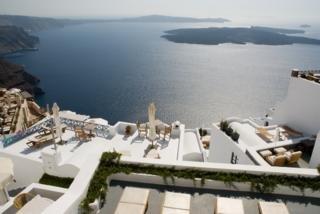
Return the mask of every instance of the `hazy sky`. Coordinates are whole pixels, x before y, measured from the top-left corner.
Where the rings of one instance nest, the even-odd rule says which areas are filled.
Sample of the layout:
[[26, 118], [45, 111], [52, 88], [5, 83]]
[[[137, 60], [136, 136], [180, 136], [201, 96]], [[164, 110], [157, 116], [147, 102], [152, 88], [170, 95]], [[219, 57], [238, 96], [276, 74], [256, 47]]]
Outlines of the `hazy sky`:
[[233, 19], [250, 20], [259, 20], [288, 21], [315, 22], [320, 21], [320, 0], [219, 0], [221, 1], [213, 0], [0, 0], [0, 14], [12, 14], [57, 17], [55, 16], [74, 17], [85, 17], [130, 16], [154, 14], [159, 14], [179, 16], [208, 17], [221, 17]]

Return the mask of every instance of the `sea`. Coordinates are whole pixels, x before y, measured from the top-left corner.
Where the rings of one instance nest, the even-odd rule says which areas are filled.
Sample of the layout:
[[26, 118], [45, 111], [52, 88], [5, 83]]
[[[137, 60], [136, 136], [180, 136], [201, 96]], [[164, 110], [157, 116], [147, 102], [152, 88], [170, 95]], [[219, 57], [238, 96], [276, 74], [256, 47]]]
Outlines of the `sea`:
[[[167, 29], [223, 26], [235, 24], [191, 23], [90, 23], [43, 31], [35, 33], [40, 39], [39, 50], [25, 53], [19, 57], [9, 58], [10, 61], [24, 65], [28, 72], [40, 78], [41, 82], [39, 86], [45, 91], [45, 95], [36, 98], [41, 106], [51, 105], [56, 101], [61, 110], [70, 110], [93, 117], [101, 117], [113, 124], [118, 121], [141, 122], [147, 121], [147, 109], [149, 103], [154, 102], [157, 109], [157, 118], [165, 122], [170, 123], [177, 120], [185, 124], [187, 128], [202, 127], [209, 127], [211, 123], [233, 116], [246, 118], [264, 116], [270, 108], [275, 106], [285, 98], [290, 78], [291, 70], [295, 68], [307, 70], [320, 69], [320, 46], [312, 45], [293, 45], [273, 46], [248, 44], [244, 45], [234, 44], [208, 45], [184, 44], [173, 43], [161, 37]], [[320, 38], [320, 28], [306, 28], [306, 36]]]

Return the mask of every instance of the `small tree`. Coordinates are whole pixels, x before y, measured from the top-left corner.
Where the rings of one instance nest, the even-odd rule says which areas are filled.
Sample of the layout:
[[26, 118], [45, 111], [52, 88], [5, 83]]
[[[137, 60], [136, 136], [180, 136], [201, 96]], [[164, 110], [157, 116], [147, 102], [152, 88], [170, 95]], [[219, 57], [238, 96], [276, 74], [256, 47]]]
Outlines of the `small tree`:
[[229, 136], [231, 136], [233, 132], [233, 129], [230, 127], [229, 126], [226, 130], [226, 134]]

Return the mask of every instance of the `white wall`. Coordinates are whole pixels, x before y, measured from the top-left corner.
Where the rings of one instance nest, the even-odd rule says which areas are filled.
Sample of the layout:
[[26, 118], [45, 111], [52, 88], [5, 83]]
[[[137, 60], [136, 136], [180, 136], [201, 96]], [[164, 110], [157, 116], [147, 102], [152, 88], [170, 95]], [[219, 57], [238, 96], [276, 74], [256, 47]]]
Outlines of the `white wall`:
[[42, 176], [44, 172], [41, 162], [29, 159], [15, 155], [2, 152], [0, 152], [0, 156], [3, 157], [9, 158], [12, 160], [14, 167], [14, 177], [16, 181], [16, 183], [12, 183], [8, 185], [8, 190], [12, 190], [18, 188], [25, 187], [31, 184], [32, 183], [37, 183]]
[[319, 166], [320, 166], [320, 130], [317, 136], [316, 141], [316, 143], [315, 141], [313, 152], [309, 163], [310, 167], [314, 167], [315, 168]]
[[250, 159], [245, 153], [245, 151], [241, 150], [237, 143], [235, 142], [228, 136], [223, 132], [214, 124], [212, 124], [211, 137], [209, 152], [208, 162], [227, 163], [231, 163], [231, 159], [232, 153], [232, 151], [236, 157], [237, 155], [238, 162], [236, 163], [241, 164], [247, 164], [252, 165], [254, 164]]
[[320, 129], [320, 84], [301, 78], [291, 77], [287, 96], [283, 102], [275, 109], [273, 116], [273, 123], [278, 124], [286, 124], [291, 127], [308, 135], [316, 135]]

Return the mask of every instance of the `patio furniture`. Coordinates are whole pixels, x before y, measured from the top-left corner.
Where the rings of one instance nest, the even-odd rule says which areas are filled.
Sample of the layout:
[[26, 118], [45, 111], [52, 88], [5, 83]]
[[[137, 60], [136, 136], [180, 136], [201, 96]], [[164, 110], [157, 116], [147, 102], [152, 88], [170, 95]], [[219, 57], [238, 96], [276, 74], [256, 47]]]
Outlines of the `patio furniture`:
[[277, 147], [279, 148], [275, 148], [273, 149], [276, 154], [278, 155], [282, 155], [286, 152], [288, 151], [283, 147]]
[[275, 156], [277, 155], [271, 155], [273, 156], [268, 156], [266, 159], [269, 164], [273, 166], [283, 166], [285, 164], [286, 160], [286, 156], [285, 155], [281, 155]]
[[272, 213], [279, 214], [289, 214], [289, 212], [286, 205], [284, 203], [272, 202], [259, 201], [258, 204], [259, 209], [260, 213], [261, 214], [274, 214]]
[[33, 194], [27, 193], [22, 193], [15, 197], [14, 201], [13, 202], [14, 205], [16, 209], [20, 209], [26, 204], [30, 201], [31, 201], [34, 196]]
[[140, 214], [144, 214], [146, 210], [149, 196], [150, 190], [146, 189], [130, 187], [125, 187], [125, 188], [122, 194], [119, 202], [116, 209], [115, 213], [118, 214], [124, 214], [131, 213]]
[[50, 134], [44, 135], [38, 138], [37, 138], [30, 140], [26, 143], [29, 147], [34, 148], [40, 148], [41, 146], [46, 144], [49, 143], [53, 142], [53, 141], [56, 137], [57, 136], [53, 136], [50, 132]]
[[287, 164], [290, 164], [288, 165], [292, 164], [297, 163], [300, 158], [301, 158], [302, 154], [302, 153], [303, 152], [299, 151], [292, 152], [289, 151], [285, 153], [286, 158], [287, 160]]
[[80, 141], [84, 141], [85, 142], [91, 140], [90, 136], [80, 127], [75, 127], [75, 133], [76, 139], [77, 137]]
[[287, 138], [290, 137], [302, 137], [303, 135], [303, 133], [293, 129], [290, 127], [285, 125], [280, 128], [282, 128], [282, 132]]
[[227, 198], [223, 197], [217, 197], [216, 202], [215, 210], [215, 214], [244, 214], [243, 204], [242, 200], [238, 199]]
[[265, 141], [268, 142], [272, 142], [274, 138], [274, 136], [270, 133], [269, 132], [267, 129], [263, 128], [257, 128], [256, 130], [256, 134], [260, 137]]
[[37, 195], [34, 197], [21, 208], [17, 213], [18, 214], [41, 214], [47, 207], [51, 205], [54, 201], [48, 198], [42, 197], [39, 195]]
[[141, 137], [141, 135], [147, 136], [147, 124], [141, 124], [140, 125], [139, 120], [136, 124], [138, 132], [139, 137]]
[[178, 213], [179, 214], [186, 214], [190, 213], [190, 204], [191, 198], [190, 194], [180, 193], [170, 192], [166, 191], [162, 208], [162, 214]]

